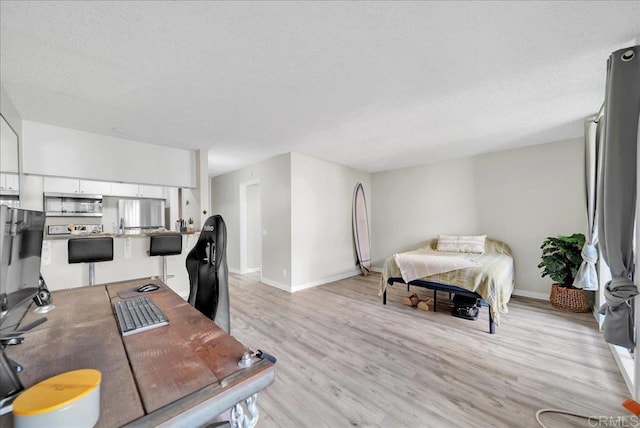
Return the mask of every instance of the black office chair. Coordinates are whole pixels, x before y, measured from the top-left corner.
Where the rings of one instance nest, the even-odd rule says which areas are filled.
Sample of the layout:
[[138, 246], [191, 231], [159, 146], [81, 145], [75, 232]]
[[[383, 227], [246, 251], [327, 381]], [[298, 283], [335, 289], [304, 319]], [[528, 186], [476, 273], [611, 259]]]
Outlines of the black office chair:
[[213, 320], [219, 326], [230, 334], [229, 296], [228, 289], [228, 270], [226, 258], [226, 227], [224, 221], [220, 215], [215, 215], [208, 218], [203, 227], [197, 243], [187, 256], [186, 263], [190, 284], [190, 291], [188, 302], [202, 313]]
[[175, 233], [177, 234], [166, 234], [150, 235], [150, 243], [149, 256], [162, 256], [162, 280], [166, 285], [167, 281], [167, 256], [182, 254], [182, 235]]
[[88, 237], [86, 238], [77, 238], [69, 239], [68, 244], [68, 263], [89, 263], [89, 281], [90, 285], [95, 285], [95, 271], [94, 263], [98, 262], [113, 261], [113, 238], [109, 237]]

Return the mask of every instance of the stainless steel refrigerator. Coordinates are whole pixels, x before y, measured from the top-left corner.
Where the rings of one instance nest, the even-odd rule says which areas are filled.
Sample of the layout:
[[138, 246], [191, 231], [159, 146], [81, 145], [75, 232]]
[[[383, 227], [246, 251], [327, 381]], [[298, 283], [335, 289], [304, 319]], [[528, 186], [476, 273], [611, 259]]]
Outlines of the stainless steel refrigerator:
[[133, 233], [149, 231], [165, 227], [165, 201], [153, 199], [120, 199], [118, 202], [118, 214], [119, 228], [122, 233]]

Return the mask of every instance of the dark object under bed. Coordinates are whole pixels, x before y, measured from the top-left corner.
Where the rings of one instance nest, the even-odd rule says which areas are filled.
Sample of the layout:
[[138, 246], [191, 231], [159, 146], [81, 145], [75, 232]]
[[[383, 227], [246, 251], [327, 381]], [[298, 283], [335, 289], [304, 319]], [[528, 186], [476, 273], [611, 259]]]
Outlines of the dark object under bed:
[[[482, 305], [488, 307], [489, 313], [489, 330], [490, 334], [495, 334], [495, 326], [491, 312], [491, 308], [482, 298], [479, 294], [462, 288], [450, 285], [444, 284], [421, 280], [414, 280], [407, 283], [400, 277], [392, 277], [387, 280], [388, 285], [392, 286], [395, 282], [407, 284], [408, 291], [410, 286], [417, 286], [438, 291], [442, 291], [464, 296], [476, 298], [482, 300]], [[436, 311], [437, 297], [434, 291], [434, 312]], [[386, 288], [383, 294], [383, 304], [386, 304]]]

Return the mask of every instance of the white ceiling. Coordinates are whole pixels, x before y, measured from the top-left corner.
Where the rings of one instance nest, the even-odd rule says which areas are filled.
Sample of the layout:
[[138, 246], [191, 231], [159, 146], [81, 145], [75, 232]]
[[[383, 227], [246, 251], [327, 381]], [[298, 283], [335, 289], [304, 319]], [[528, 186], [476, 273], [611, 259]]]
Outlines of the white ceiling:
[[0, 81], [24, 119], [168, 146], [195, 149], [209, 148], [209, 170], [213, 176], [278, 154], [293, 151], [372, 172], [520, 146], [550, 142], [582, 135], [583, 119], [597, 111], [603, 102], [607, 55], [640, 36], [640, 2], [188, 2], [149, 1], [31, 2], [2, 1], [0, 8]]

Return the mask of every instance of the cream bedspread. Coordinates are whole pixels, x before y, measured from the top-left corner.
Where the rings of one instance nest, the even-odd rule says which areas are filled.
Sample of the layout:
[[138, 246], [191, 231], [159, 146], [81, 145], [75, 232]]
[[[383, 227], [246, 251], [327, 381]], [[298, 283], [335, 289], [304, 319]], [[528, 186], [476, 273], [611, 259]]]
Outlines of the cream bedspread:
[[[458, 287], [478, 293], [490, 305], [494, 322], [499, 325], [500, 315], [508, 312], [507, 306], [514, 286], [514, 263], [511, 251], [508, 245], [499, 241], [487, 239], [485, 246], [485, 253], [481, 254], [469, 253], [443, 252], [435, 250], [437, 239], [432, 239], [422, 248], [405, 253], [414, 256], [420, 255], [454, 257], [460, 257], [478, 264], [477, 266], [427, 276], [419, 279]], [[388, 278], [402, 276], [394, 255], [386, 260], [383, 268], [380, 285], [380, 295], [386, 290]]]

